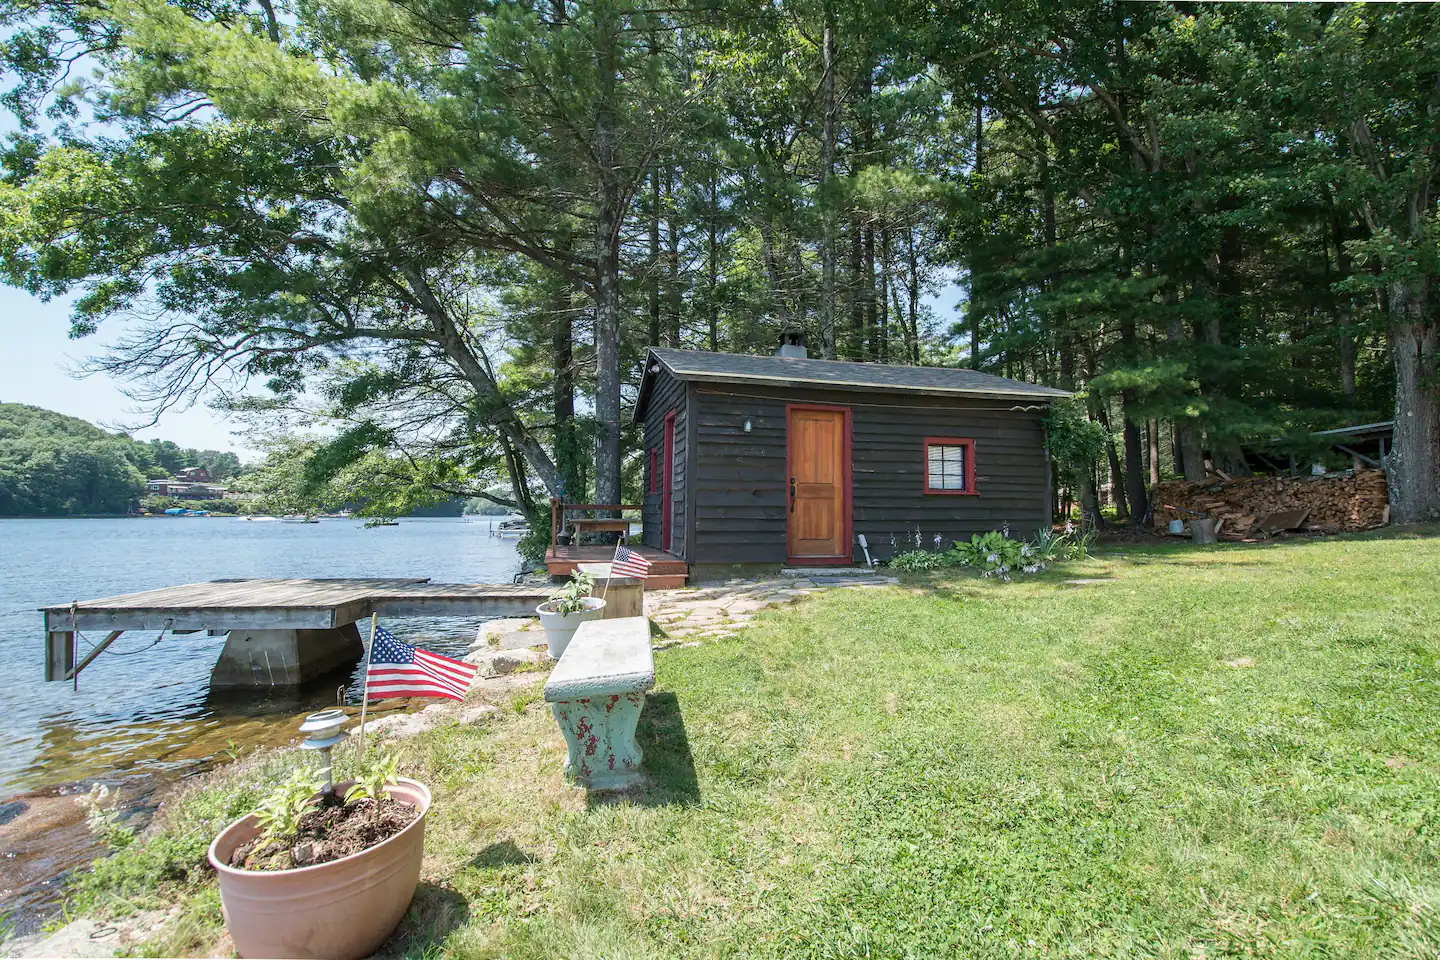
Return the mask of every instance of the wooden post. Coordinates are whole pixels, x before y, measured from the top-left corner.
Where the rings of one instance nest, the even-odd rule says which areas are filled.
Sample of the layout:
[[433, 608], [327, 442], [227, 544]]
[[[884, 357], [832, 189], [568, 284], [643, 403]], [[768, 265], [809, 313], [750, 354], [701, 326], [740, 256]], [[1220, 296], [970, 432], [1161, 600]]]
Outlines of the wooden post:
[[[122, 635], [123, 631], [111, 631], [103, 641], [97, 645], [82, 659], [78, 665], [71, 668], [63, 679], [71, 679], [75, 677]], [[74, 650], [73, 642], [70, 649]]]
[[46, 650], [45, 681], [55, 681], [68, 679], [74, 666], [74, 633], [70, 631], [49, 631], [46, 635]]

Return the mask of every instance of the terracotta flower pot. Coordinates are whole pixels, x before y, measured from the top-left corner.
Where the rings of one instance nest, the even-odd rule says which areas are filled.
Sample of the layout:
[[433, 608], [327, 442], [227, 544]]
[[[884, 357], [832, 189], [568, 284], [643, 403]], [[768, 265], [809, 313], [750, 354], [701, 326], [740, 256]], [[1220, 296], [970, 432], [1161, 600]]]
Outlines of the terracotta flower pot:
[[587, 609], [571, 613], [558, 613], [554, 608], [558, 601], [554, 600], [547, 601], [537, 606], [536, 610], [547, 637], [547, 647], [550, 657], [559, 660], [581, 623], [602, 618], [606, 600], [591, 597], [584, 600]]
[[[261, 832], [252, 814], [231, 824], [216, 837], [209, 849], [209, 860], [218, 874], [225, 924], [241, 958], [323, 958], [327, 960], [355, 960], [371, 955], [393, 932], [409, 906], [420, 878], [425, 821], [432, 795], [422, 783], [404, 778], [386, 790], [392, 798], [417, 806], [420, 815], [400, 832], [375, 846], [334, 861], [281, 871], [242, 870], [227, 865], [233, 852]], [[341, 796], [350, 783], [336, 785]]]

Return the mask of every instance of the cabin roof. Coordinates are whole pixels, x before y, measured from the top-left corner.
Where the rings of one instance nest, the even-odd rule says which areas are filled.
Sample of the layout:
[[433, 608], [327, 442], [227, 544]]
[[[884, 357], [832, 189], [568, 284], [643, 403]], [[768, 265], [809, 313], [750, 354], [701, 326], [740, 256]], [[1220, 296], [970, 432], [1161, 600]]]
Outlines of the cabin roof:
[[682, 381], [795, 385], [845, 390], [1001, 397], [1047, 400], [1071, 396], [1069, 391], [1027, 383], [967, 369], [948, 367], [921, 367], [871, 363], [732, 354], [659, 348], [650, 348], [635, 408], [635, 421], [642, 420], [656, 364]]

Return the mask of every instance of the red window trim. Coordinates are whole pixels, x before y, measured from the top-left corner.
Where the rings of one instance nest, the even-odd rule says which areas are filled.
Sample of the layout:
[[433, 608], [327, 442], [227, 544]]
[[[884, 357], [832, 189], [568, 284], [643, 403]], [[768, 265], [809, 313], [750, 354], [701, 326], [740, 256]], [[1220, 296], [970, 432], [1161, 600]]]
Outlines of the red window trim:
[[[923, 494], [928, 495], [969, 496], [978, 495], [975, 482], [975, 441], [971, 438], [937, 437], [924, 437], [922, 447], [922, 474]], [[929, 483], [928, 454], [931, 445], [958, 446], [966, 447], [965, 464], [964, 490], [957, 490], [932, 489]]]

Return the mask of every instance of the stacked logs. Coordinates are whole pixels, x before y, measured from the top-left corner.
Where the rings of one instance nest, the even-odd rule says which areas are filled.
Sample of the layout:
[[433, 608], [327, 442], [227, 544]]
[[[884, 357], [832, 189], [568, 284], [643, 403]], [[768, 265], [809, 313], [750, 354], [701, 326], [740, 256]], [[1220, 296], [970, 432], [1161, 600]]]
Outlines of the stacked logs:
[[[1362, 470], [1316, 477], [1262, 477], [1229, 479], [1211, 474], [1204, 482], [1170, 481], [1156, 485], [1152, 490], [1153, 520], [1157, 532], [1165, 532], [1171, 520], [1191, 521], [1201, 514], [1217, 521], [1221, 538], [1242, 539], [1268, 531], [1297, 527], [1324, 532], [1355, 531], [1381, 526], [1388, 522], [1387, 485], [1382, 470]], [[1267, 518], [1280, 518], [1269, 524]]]

